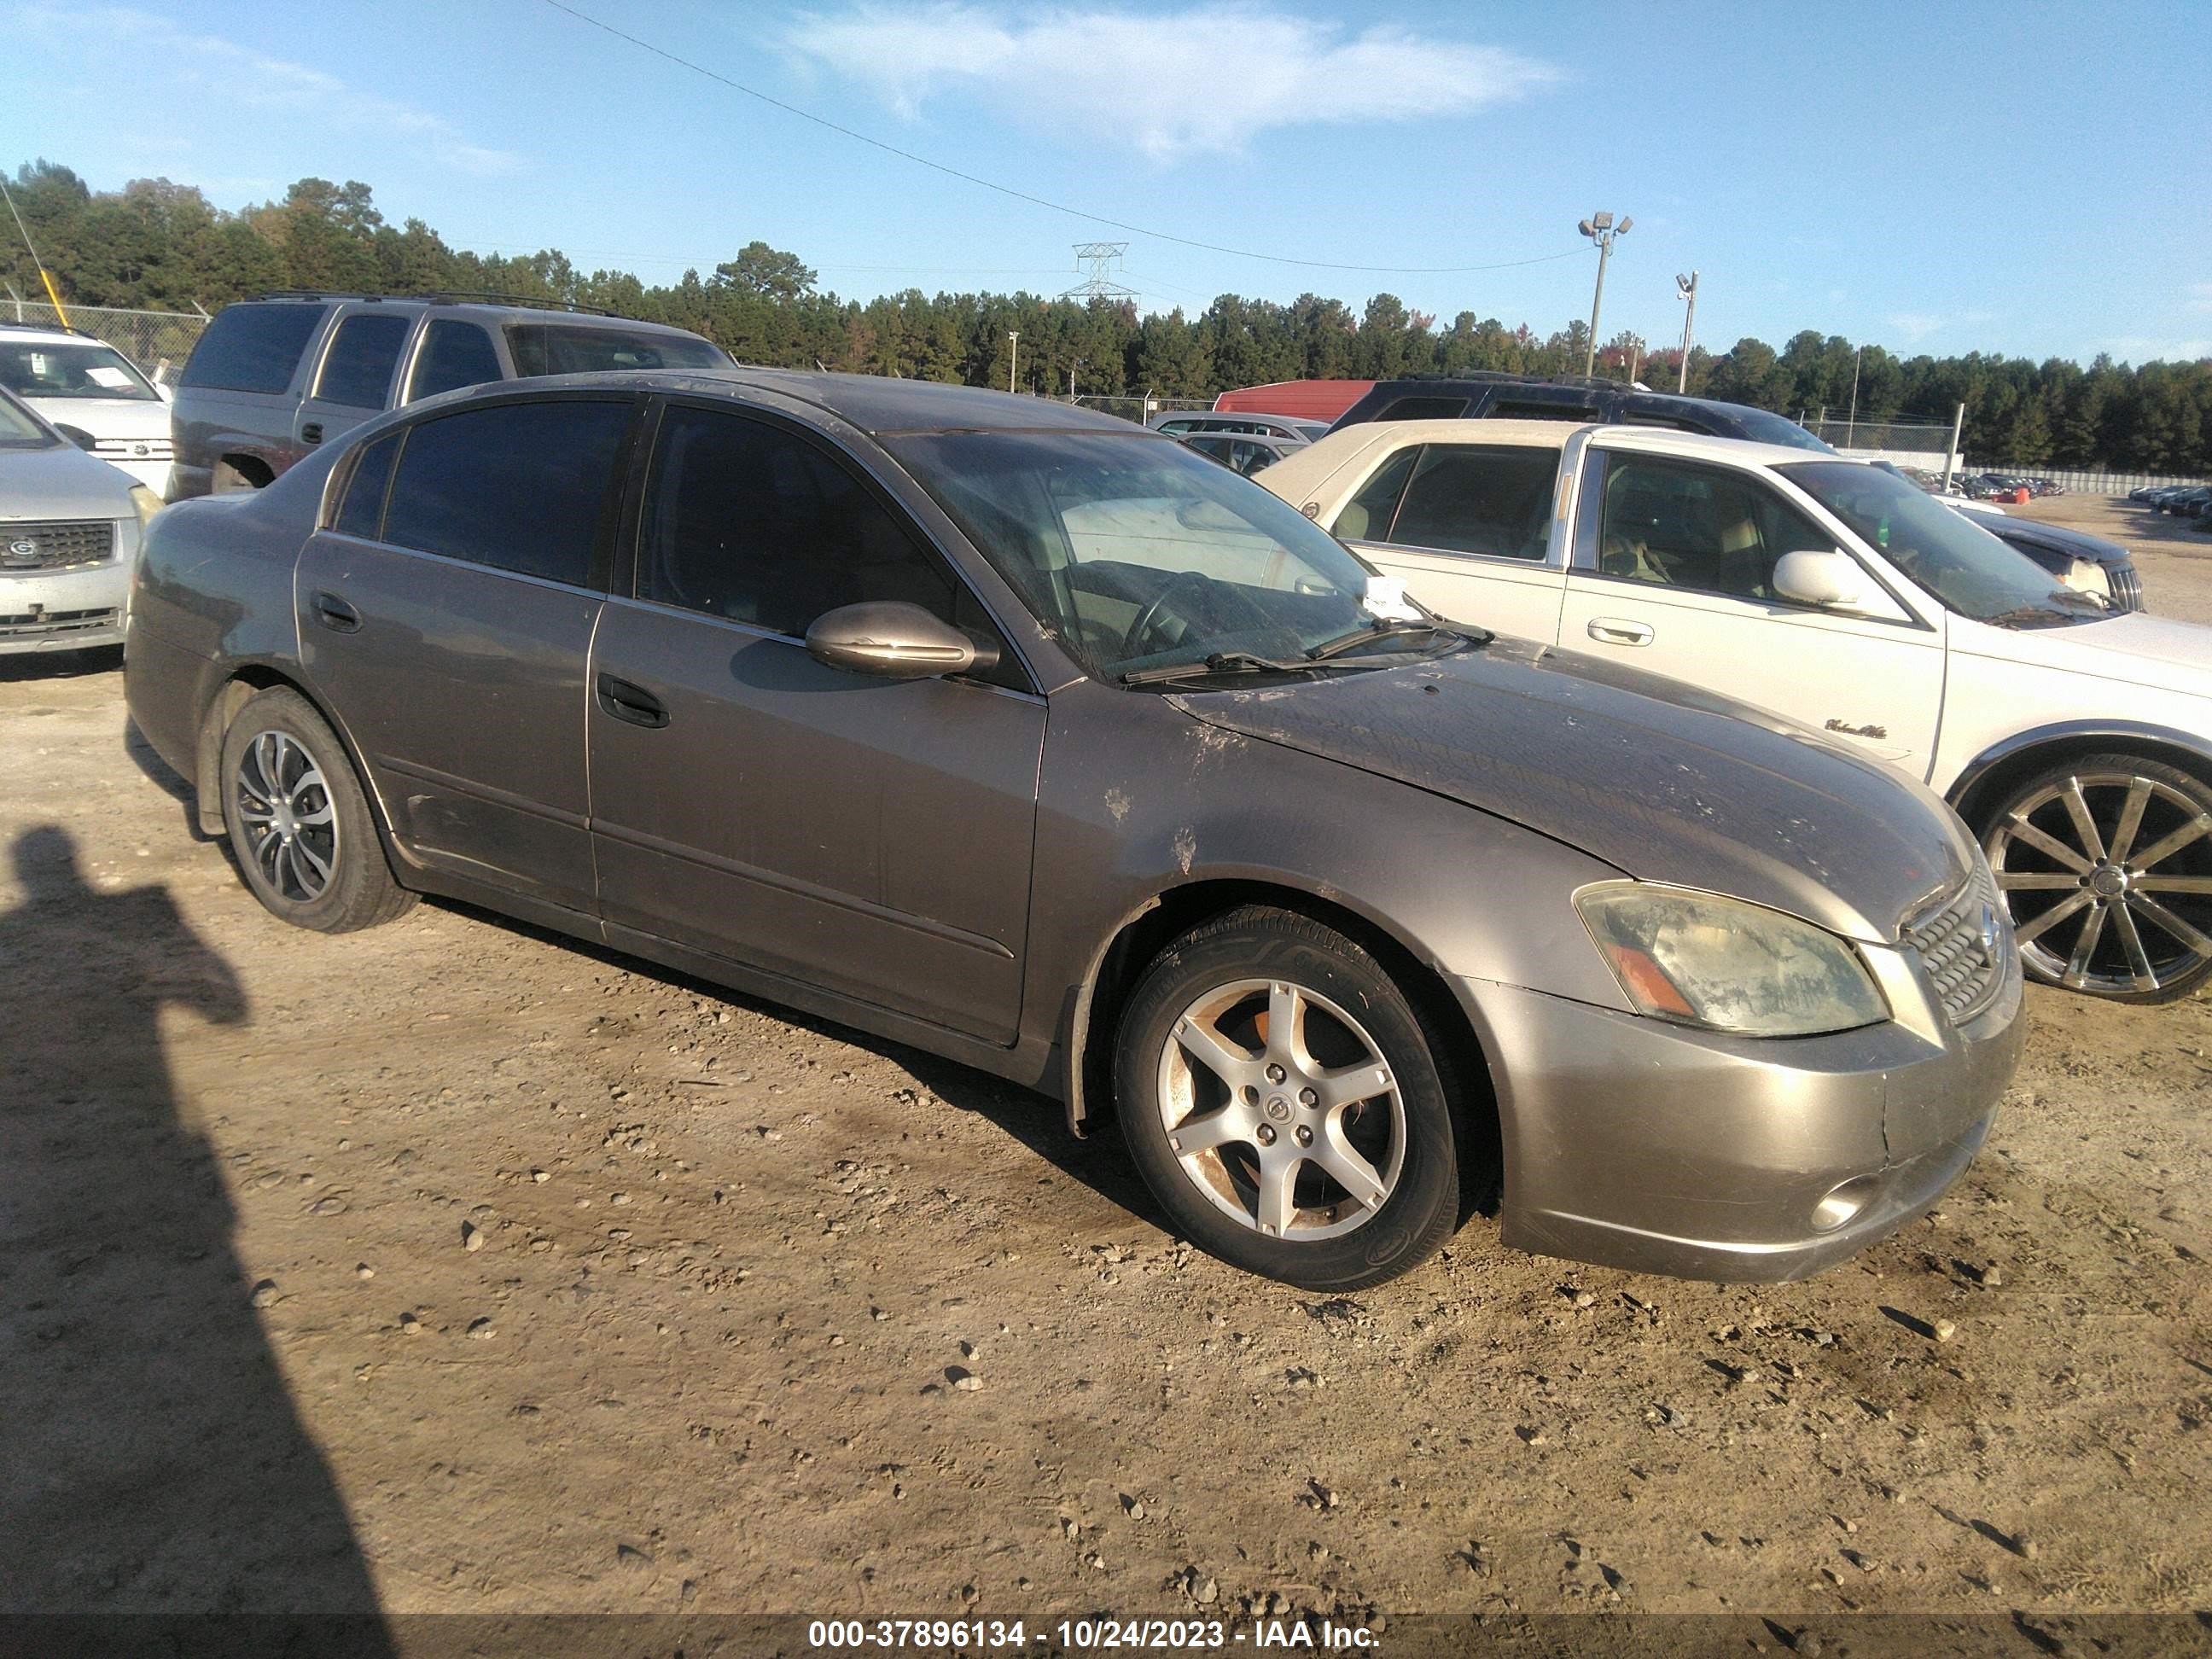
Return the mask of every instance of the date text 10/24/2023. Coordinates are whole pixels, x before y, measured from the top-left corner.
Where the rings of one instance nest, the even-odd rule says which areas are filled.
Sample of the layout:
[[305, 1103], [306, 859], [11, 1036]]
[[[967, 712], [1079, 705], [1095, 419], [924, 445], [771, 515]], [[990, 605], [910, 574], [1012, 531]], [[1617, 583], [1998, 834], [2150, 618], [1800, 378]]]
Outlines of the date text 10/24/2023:
[[1376, 1634], [1365, 1626], [1300, 1619], [1261, 1619], [1245, 1630], [1219, 1620], [1187, 1620], [1087, 1618], [1048, 1621], [975, 1619], [890, 1619], [813, 1620], [807, 1626], [808, 1644], [818, 1650], [867, 1650], [1019, 1651], [1035, 1645], [1064, 1652], [1220, 1650], [1241, 1645], [1261, 1650], [1367, 1651], [1377, 1647]]

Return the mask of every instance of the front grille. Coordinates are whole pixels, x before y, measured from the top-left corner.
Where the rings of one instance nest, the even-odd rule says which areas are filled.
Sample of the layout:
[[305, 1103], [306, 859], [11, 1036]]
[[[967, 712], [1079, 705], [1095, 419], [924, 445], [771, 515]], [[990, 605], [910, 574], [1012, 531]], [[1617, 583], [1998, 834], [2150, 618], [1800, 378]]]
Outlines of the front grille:
[[[1905, 942], [1919, 957], [1944, 1011], [1954, 1025], [1961, 1024], [1979, 1013], [1993, 1000], [2002, 981], [2002, 911], [1998, 907], [1994, 883], [1985, 868], [1907, 928]], [[1984, 939], [1985, 917], [1995, 917], [1998, 947], [1992, 951]]]
[[2144, 607], [2140, 572], [2131, 564], [2107, 568], [2112, 600], [2116, 608], [2124, 611], [2139, 611]]
[[0, 640], [20, 637], [40, 637], [105, 629], [115, 626], [120, 616], [117, 608], [0, 614]]
[[172, 439], [150, 437], [143, 439], [115, 439], [97, 441], [92, 453], [102, 459], [116, 461], [146, 460], [170, 460], [173, 454]]
[[0, 522], [0, 574], [63, 569], [106, 562], [113, 556], [114, 524], [108, 520]]

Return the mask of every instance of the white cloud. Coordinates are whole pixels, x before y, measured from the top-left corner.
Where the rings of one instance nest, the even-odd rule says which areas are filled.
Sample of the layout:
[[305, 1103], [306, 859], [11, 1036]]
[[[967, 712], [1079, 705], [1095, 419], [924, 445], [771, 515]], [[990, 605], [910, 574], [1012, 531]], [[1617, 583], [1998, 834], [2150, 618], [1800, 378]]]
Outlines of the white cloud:
[[12, 24], [56, 48], [97, 39], [105, 51], [126, 47], [136, 63], [162, 64], [198, 96], [258, 108], [284, 111], [332, 125], [379, 131], [398, 137], [434, 162], [479, 176], [499, 176], [519, 171], [522, 159], [513, 152], [472, 144], [447, 119], [411, 106], [356, 89], [337, 76], [296, 62], [273, 58], [223, 39], [193, 32], [156, 13], [117, 7], [66, 11], [25, 4], [9, 14]]
[[1995, 320], [1995, 313], [1985, 310], [1972, 310], [1956, 313], [1942, 313], [1909, 312], [1891, 313], [1884, 319], [1891, 331], [1914, 343], [1933, 335], [1964, 326], [1971, 326]]
[[2136, 335], [2109, 337], [2095, 343], [2098, 349], [2117, 360], [2140, 364], [2152, 362], [2184, 362], [2212, 357], [2212, 337], [2167, 338]]
[[901, 4], [867, 0], [843, 12], [802, 15], [784, 34], [785, 44], [803, 59], [862, 85], [902, 115], [913, 119], [933, 96], [968, 94], [1036, 125], [1131, 145], [1159, 161], [1188, 151], [1236, 151], [1265, 130], [1302, 125], [1404, 120], [1462, 114], [1553, 84], [1562, 78], [1558, 70], [1507, 51], [1421, 35], [1389, 25], [1352, 34], [1337, 27], [1251, 4], [1217, 5], [1164, 15], [1105, 9], [1014, 10], [948, 0]]

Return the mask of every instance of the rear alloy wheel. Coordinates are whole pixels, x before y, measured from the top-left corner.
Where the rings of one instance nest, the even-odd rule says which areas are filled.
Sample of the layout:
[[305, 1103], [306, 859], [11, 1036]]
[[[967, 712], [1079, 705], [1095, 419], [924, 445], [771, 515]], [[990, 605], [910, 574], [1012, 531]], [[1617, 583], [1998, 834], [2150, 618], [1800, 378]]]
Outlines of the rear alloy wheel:
[[2037, 979], [2113, 1000], [2156, 1004], [2183, 997], [2212, 973], [2212, 787], [2175, 767], [2126, 754], [2099, 754], [2045, 772], [2016, 787], [1985, 821], [1984, 845], [2002, 897], [2016, 930], [2025, 967]]
[[411, 907], [416, 896], [394, 881], [362, 790], [337, 738], [307, 699], [286, 687], [258, 692], [240, 707], [225, 732], [221, 756], [223, 815], [233, 853], [251, 890], [273, 915], [298, 927], [329, 933], [354, 931], [392, 919]]
[[1436, 1043], [1418, 1012], [1375, 958], [1333, 930], [1288, 912], [1255, 908], [1233, 913], [1189, 933], [1161, 953], [1131, 1000], [1116, 1045], [1116, 1100], [1124, 1136], [1148, 1184], [1179, 1227], [1209, 1251], [1240, 1267], [1313, 1290], [1352, 1290], [1389, 1279], [1425, 1261], [1448, 1237], [1456, 1220], [1460, 1187], [1454, 1120]]

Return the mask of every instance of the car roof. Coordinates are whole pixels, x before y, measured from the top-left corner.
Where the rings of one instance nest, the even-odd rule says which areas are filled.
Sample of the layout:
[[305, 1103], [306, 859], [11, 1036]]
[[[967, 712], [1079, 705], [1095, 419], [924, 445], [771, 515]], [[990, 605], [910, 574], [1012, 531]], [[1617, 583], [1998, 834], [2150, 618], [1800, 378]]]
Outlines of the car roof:
[[503, 398], [519, 391], [598, 389], [714, 396], [752, 391], [769, 392], [812, 405], [872, 435], [973, 430], [1069, 430], [1127, 435], [1168, 444], [1176, 438], [1109, 415], [1037, 397], [933, 381], [740, 366], [728, 369], [623, 370], [489, 383], [436, 399], [442, 407], [458, 406], [477, 395]]
[[1673, 455], [1704, 458], [1735, 464], [1767, 465], [1826, 459], [1814, 452], [1790, 446], [1622, 423], [1577, 423], [1546, 420], [1453, 419], [1369, 422], [1340, 430], [1348, 435], [1374, 428], [1367, 441], [1378, 443], [1392, 434], [1407, 442], [1563, 447], [1571, 434], [1588, 432], [1593, 442], [1609, 449], [1641, 449]]
[[0, 320], [0, 341], [29, 341], [40, 343], [60, 343], [101, 345], [106, 343], [78, 330], [40, 324], [28, 324]]

